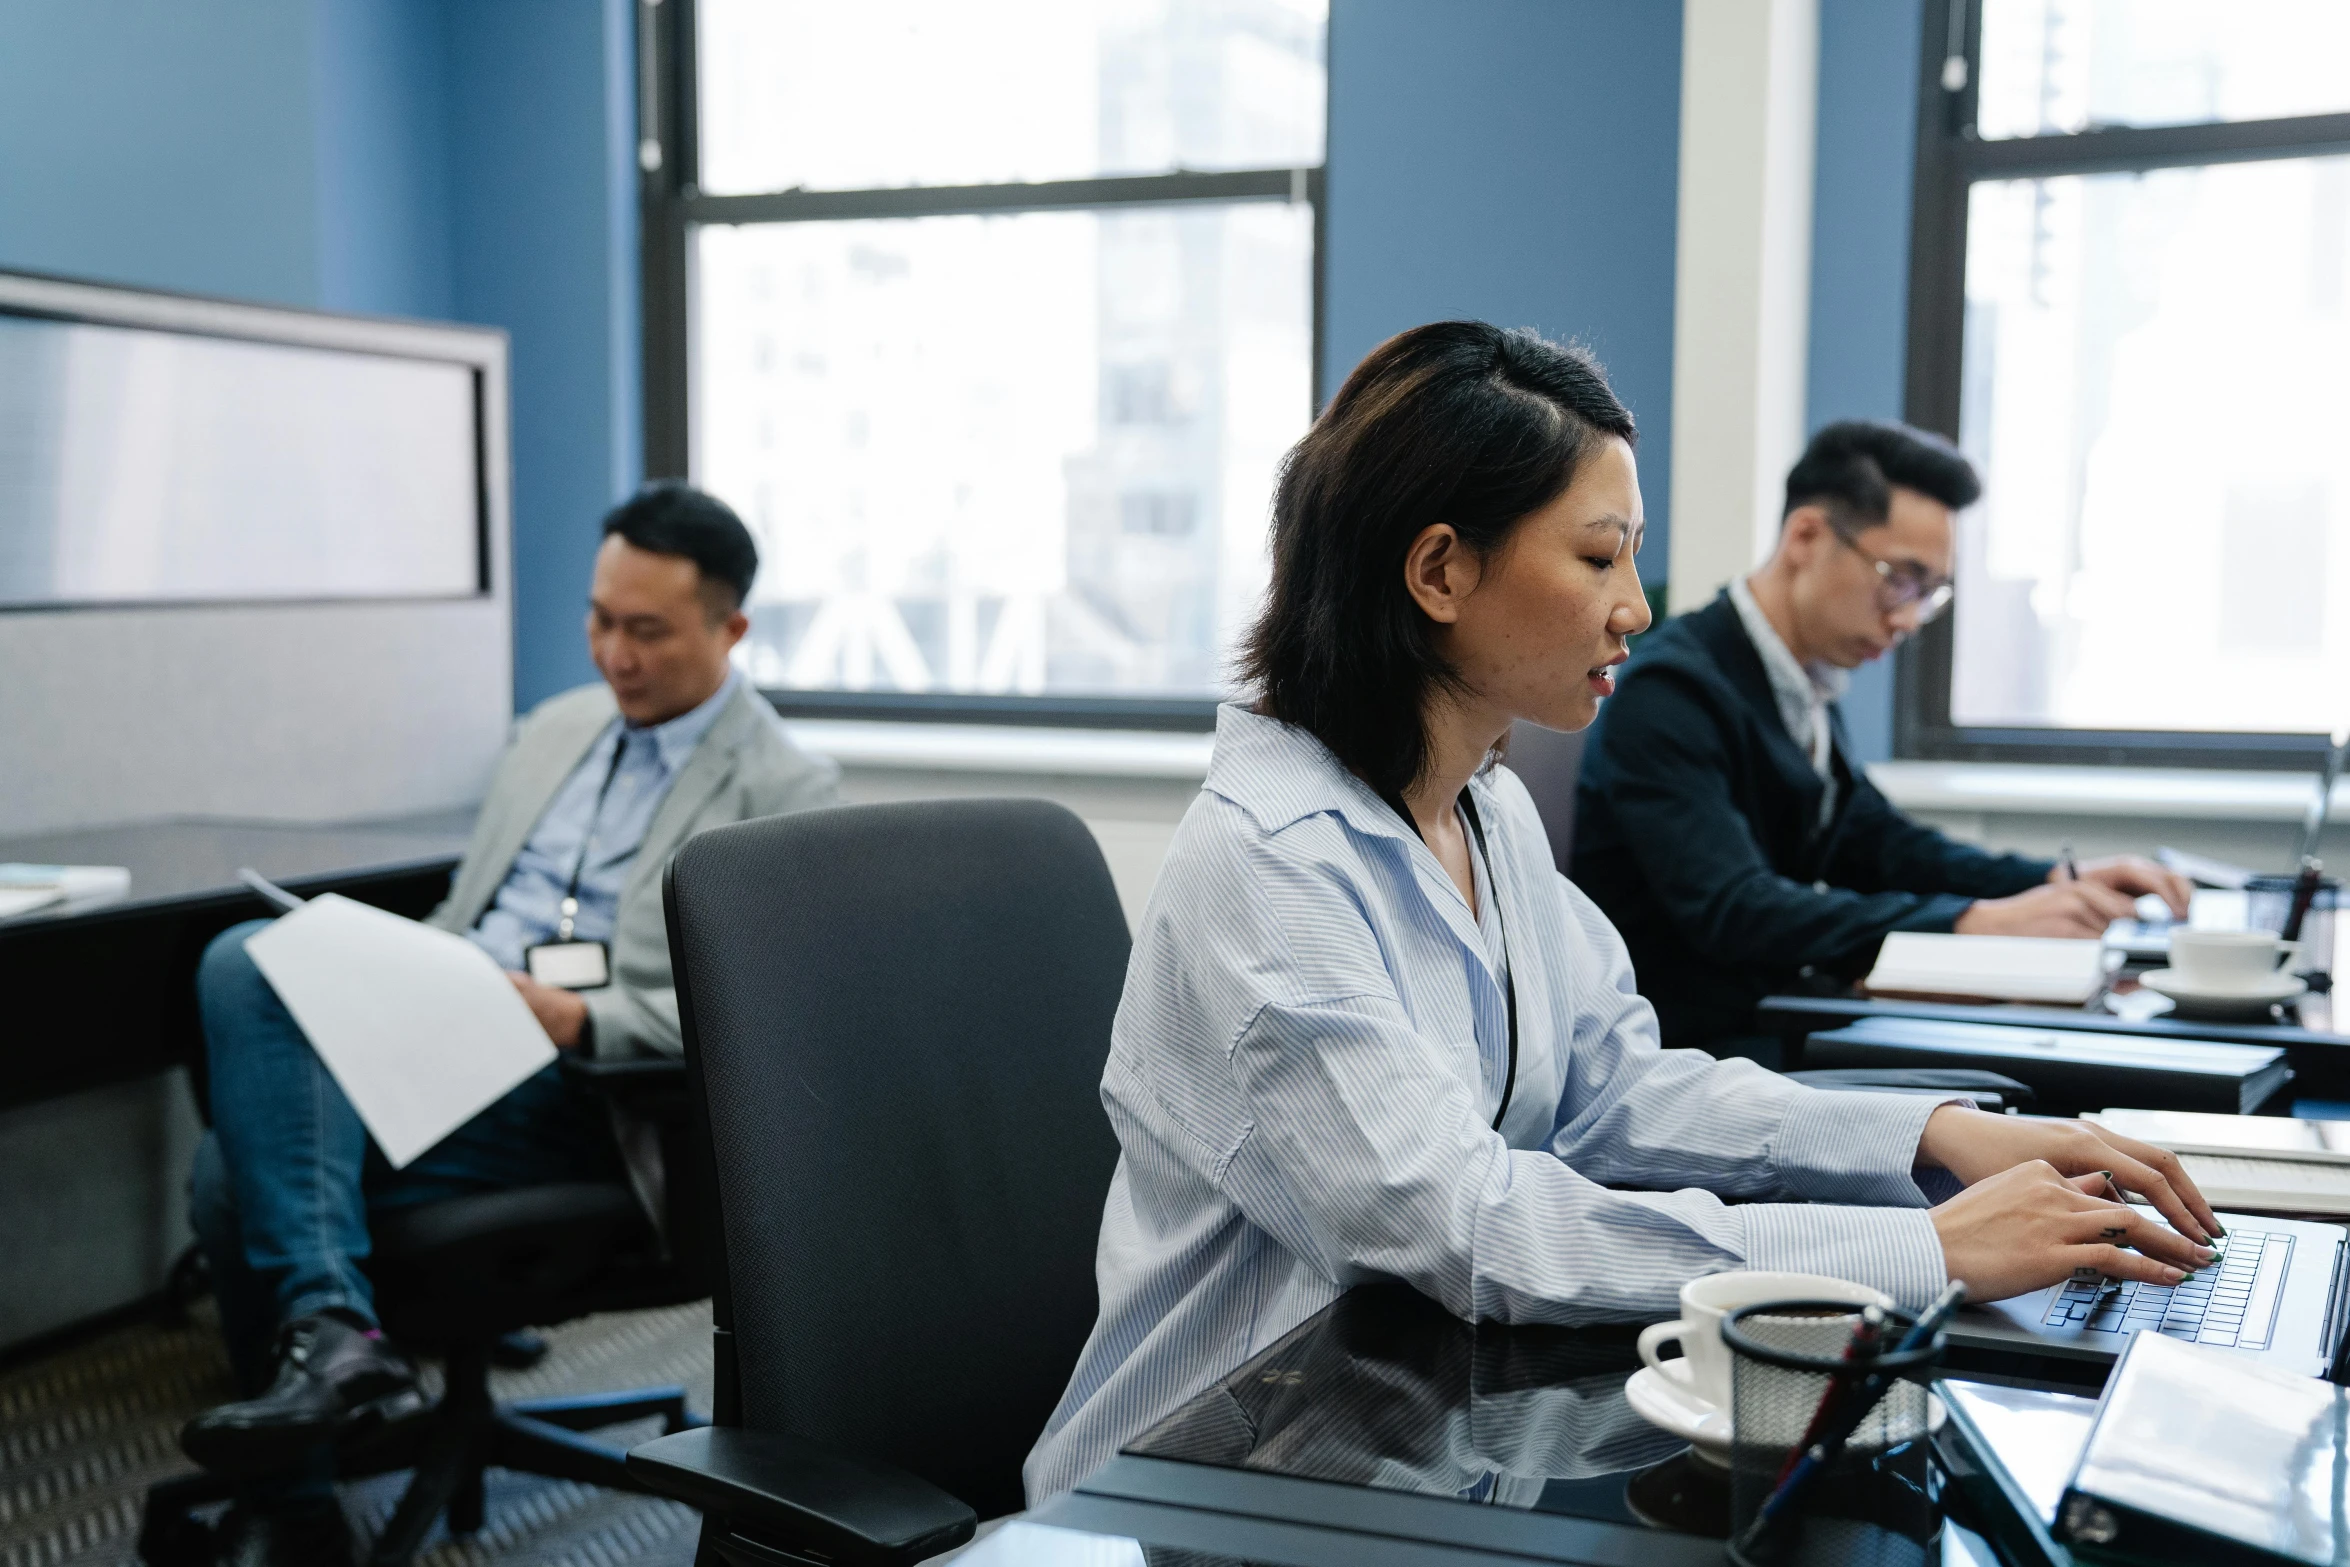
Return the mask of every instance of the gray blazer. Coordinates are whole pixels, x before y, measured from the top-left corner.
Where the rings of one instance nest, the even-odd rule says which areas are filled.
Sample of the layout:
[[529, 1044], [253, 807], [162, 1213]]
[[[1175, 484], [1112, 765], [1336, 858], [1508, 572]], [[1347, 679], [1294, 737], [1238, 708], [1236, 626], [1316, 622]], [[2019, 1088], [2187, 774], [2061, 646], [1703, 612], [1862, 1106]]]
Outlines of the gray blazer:
[[[677, 1057], [682, 1043], [661, 890], [662, 874], [674, 850], [704, 828], [836, 803], [837, 765], [797, 750], [766, 699], [745, 683], [705, 734], [656, 811], [620, 895], [612, 944], [613, 985], [581, 994], [588, 1005], [596, 1057], [607, 1058], [653, 1051]], [[458, 933], [470, 928], [484, 913], [553, 796], [618, 711], [610, 690], [599, 682], [550, 697], [524, 718], [498, 767], [447, 899], [427, 917], [426, 923]]]

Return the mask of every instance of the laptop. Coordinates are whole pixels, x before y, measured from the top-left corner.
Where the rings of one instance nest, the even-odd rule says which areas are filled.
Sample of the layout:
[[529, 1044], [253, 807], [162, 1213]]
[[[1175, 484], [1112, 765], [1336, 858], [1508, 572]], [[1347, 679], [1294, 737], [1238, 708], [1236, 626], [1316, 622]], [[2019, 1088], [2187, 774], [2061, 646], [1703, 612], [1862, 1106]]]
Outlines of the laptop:
[[2134, 1332], [2146, 1331], [2248, 1355], [2303, 1374], [2346, 1380], [2340, 1357], [2350, 1296], [2350, 1231], [2337, 1224], [2221, 1213], [2228, 1235], [2222, 1260], [2177, 1286], [2111, 1281], [2070, 1282], [2009, 1300], [1961, 1309], [1948, 1328], [1954, 1363], [1993, 1371], [2034, 1359], [2076, 1362], [2081, 1381], [2100, 1381]]

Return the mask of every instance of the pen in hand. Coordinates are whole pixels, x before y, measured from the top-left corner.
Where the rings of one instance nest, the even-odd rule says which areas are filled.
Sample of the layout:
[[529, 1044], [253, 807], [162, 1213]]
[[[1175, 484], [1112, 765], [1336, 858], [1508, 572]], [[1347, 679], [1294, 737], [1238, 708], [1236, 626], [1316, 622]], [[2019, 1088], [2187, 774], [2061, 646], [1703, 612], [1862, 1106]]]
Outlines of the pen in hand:
[[2065, 881], [2078, 881], [2079, 879], [2071, 842], [2067, 840], [2060, 848], [2060, 864]]

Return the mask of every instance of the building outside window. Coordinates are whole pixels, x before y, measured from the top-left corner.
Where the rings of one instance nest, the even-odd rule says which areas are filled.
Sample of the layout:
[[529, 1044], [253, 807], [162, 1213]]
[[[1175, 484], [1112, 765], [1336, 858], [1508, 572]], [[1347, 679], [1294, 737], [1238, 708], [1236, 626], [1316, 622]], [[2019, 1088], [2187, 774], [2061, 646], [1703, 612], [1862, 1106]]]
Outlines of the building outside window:
[[1270, 496], [1277, 462], [1313, 414], [1316, 220], [1324, 139], [1324, 0], [1032, 0], [1014, 8], [896, 0], [845, 6], [797, 0], [671, 0], [654, 41], [655, 91], [668, 90], [646, 261], [649, 347], [669, 365], [648, 373], [649, 396], [683, 395], [683, 428], [648, 417], [650, 463], [678, 467], [740, 510], [763, 549], [742, 661], [762, 687], [824, 707], [954, 712], [979, 705], [1128, 718], [1145, 706], [1204, 722], [1264, 588]]
[[[1960, 0], [1948, 14], [1955, 49], [1929, 48], [1913, 255], [1911, 418], [1953, 434], [1983, 471], [1986, 498], [1960, 520], [1957, 597], [1946, 627], [1937, 627], [1907, 662], [1902, 749], [1915, 755], [2289, 765], [2350, 717], [2350, 9], [2333, 0]], [[1928, 7], [1932, 44], [1944, 44], [1942, 0]]]

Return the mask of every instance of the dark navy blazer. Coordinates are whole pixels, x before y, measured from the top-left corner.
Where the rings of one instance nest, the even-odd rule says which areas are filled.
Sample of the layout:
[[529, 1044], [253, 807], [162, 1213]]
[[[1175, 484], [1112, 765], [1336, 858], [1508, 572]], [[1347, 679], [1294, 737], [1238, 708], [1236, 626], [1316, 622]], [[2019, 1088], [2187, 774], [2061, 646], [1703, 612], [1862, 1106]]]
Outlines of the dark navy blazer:
[[1946, 931], [1975, 898], [2010, 896], [2046, 880], [2051, 862], [1981, 852], [1903, 815], [1854, 766], [1841, 712], [1830, 708], [1837, 807], [1824, 826], [1819, 822], [1823, 782], [1784, 724], [1762, 661], [1726, 592], [1702, 609], [1676, 618], [1644, 637], [1594, 728], [1578, 781], [1571, 877], [1617, 925], [1629, 947], [1640, 992], [1655, 1005], [1666, 1045], [1704, 1045], [1753, 1032], [1753, 1004], [1767, 993], [1840, 987], [1866, 973], [1890, 931]]

